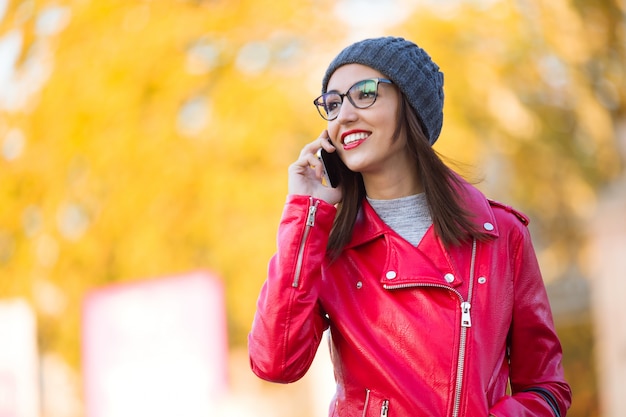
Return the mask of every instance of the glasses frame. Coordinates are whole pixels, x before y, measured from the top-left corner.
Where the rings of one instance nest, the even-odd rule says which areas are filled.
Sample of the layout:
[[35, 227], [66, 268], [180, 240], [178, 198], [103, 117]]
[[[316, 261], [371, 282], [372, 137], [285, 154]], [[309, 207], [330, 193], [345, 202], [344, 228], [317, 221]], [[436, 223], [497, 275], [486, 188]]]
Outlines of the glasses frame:
[[[342, 94], [335, 91], [325, 93], [316, 98], [313, 102], [318, 112], [323, 119], [329, 121], [335, 120], [338, 116], [340, 110], [345, 98], [347, 97], [349, 102], [357, 109], [365, 109], [371, 107], [376, 101], [378, 97], [378, 87], [380, 83], [393, 84], [391, 80], [383, 78], [367, 78], [359, 81], [353, 84], [346, 92]], [[369, 81], [376, 81], [375, 95], [374, 100], [369, 104], [365, 106], [361, 107], [357, 105], [349, 94], [350, 91], [357, 85]], [[321, 109], [326, 106], [323, 104], [325, 95], [326, 96], [330, 94], [334, 94], [338, 95], [341, 99], [339, 110], [335, 116], [330, 118], [324, 115], [324, 111]]]

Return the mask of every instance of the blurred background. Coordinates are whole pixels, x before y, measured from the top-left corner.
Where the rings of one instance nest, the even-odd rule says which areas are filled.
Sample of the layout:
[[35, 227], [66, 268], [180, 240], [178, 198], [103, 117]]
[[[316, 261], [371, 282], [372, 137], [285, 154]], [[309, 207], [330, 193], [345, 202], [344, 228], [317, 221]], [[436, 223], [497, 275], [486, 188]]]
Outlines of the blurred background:
[[621, 298], [626, 291], [626, 5], [622, 0], [81, 0], [0, 0], [0, 417], [241, 416], [324, 416], [334, 387], [324, 342], [310, 374], [293, 385], [276, 385], [259, 381], [249, 370], [245, 342], [268, 261], [275, 249], [275, 233], [286, 194], [286, 169], [303, 147], [326, 127], [312, 104], [327, 64], [346, 44], [366, 37], [392, 35], [410, 38], [428, 51], [445, 73], [445, 123], [435, 148], [490, 197], [511, 204], [531, 217], [531, 230], [563, 344], [566, 375], [575, 391], [570, 416], [626, 416], [626, 329]]

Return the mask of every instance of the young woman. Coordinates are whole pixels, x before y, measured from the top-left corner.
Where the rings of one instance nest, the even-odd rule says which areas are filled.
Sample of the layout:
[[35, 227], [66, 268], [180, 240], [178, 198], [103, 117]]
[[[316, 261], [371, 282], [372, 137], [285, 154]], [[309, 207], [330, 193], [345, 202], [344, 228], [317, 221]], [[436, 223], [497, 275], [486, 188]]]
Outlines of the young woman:
[[[322, 81], [322, 95], [314, 101], [322, 117], [328, 120], [327, 130], [303, 148], [298, 159], [289, 167], [288, 195], [278, 232], [278, 251], [270, 261], [268, 277], [262, 289], [248, 344], [252, 370], [262, 379], [284, 383], [299, 380], [309, 368], [325, 330], [330, 327], [330, 344], [337, 389], [328, 415], [344, 417], [491, 416], [565, 416], [571, 401], [571, 391], [563, 376], [561, 348], [524, 215], [508, 206], [489, 200], [445, 165], [431, 147], [440, 134], [443, 117], [443, 75], [426, 52], [413, 43], [401, 38], [388, 37], [363, 40], [347, 47], [331, 63]], [[339, 157], [339, 187], [333, 188], [322, 184], [322, 164], [316, 153], [321, 149]]]

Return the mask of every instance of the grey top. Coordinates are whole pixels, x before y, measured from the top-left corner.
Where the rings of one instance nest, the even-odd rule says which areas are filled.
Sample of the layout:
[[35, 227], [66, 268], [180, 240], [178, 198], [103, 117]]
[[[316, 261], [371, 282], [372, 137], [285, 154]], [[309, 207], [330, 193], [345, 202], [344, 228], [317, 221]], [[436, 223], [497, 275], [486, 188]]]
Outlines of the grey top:
[[432, 219], [428, 208], [426, 196], [423, 192], [419, 194], [390, 200], [378, 200], [367, 197], [367, 200], [378, 215], [391, 229], [414, 246], [417, 246], [429, 228], [432, 224]]

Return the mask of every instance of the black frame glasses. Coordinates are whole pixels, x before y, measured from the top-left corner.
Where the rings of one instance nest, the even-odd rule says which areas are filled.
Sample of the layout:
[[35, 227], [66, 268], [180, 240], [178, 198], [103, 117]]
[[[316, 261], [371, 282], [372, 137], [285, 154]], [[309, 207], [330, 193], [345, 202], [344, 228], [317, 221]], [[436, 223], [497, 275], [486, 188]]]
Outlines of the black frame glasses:
[[393, 84], [391, 80], [383, 78], [372, 78], [359, 81], [353, 85], [343, 94], [333, 91], [325, 93], [318, 97], [313, 102], [322, 118], [328, 121], [332, 121], [338, 117], [343, 101], [346, 97], [355, 108], [362, 109], [370, 107], [375, 103], [378, 96], [378, 86], [380, 83]]

